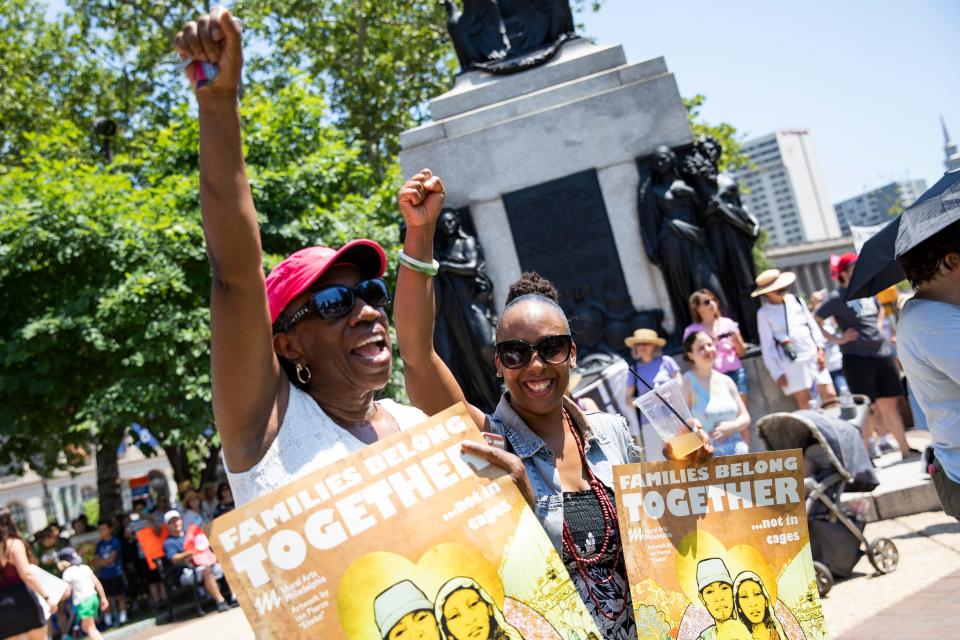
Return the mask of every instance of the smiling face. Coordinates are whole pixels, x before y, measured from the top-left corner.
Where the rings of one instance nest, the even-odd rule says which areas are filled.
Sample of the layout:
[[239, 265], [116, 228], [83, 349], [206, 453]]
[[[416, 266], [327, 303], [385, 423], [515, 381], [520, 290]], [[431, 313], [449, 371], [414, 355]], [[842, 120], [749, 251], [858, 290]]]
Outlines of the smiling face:
[[694, 364], [713, 365], [716, 354], [716, 347], [713, 339], [705, 333], [701, 331], [696, 333], [696, 337], [690, 345], [687, 356]]
[[[569, 382], [571, 368], [576, 367], [576, 344], [571, 347], [569, 360], [559, 364], [547, 364], [537, 352], [524, 367], [513, 369], [502, 366], [499, 356], [496, 360], [496, 367], [502, 374], [514, 407], [520, 414], [546, 415], [559, 406]], [[506, 310], [501, 318], [497, 338], [498, 343], [513, 340], [523, 340], [532, 345], [538, 344], [544, 337], [558, 335], [569, 335], [569, 327], [561, 311], [548, 303], [538, 299], [529, 299], [518, 303]]]
[[720, 622], [730, 618], [733, 610], [733, 596], [732, 587], [724, 582], [717, 581], [709, 584], [701, 591], [700, 596], [703, 603], [714, 620]]
[[[277, 353], [293, 363], [309, 366], [311, 379], [322, 380], [325, 390], [332, 394], [366, 392], [382, 389], [390, 378], [392, 357], [386, 310], [382, 308], [375, 308], [358, 296], [353, 309], [344, 317], [329, 322], [314, 315], [306, 316], [287, 331], [274, 336], [274, 346]], [[284, 310], [282, 317], [287, 318], [304, 305], [313, 293], [331, 285], [355, 286], [363, 279], [358, 269], [352, 266], [344, 265], [332, 267], [305, 292], [293, 300]]]
[[440, 632], [433, 612], [426, 610], [418, 610], [405, 615], [392, 627], [387, 635], [387, 640], [440, 640]]
[[453, 640], [486, 640], [490, 634], [490, 623], [493, 613], [490, 607], [473, 588], [464, 588], [453, 592], [446, 600], [443, 607], [443, 618], [445, 622], [447, 631]]
[[758, 624], [762, 622], [765, 616], [767, 605], [767, 601], [759, 584], [752, 580], [744, 580], [739, 586], [737, 592], [737, 601], [739, 608], [746, 616], [749, 621], [754, 624]]

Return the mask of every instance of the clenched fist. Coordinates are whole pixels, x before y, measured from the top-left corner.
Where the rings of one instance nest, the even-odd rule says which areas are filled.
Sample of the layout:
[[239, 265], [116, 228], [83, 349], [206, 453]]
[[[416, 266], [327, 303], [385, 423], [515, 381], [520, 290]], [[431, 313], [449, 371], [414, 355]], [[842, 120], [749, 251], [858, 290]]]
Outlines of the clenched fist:
[[242, 63], [241, 23], [225, 7], [215, 6], [209, 14], [200, 16], [197, 20], [186, 23], [175, 39], [175, 46], [182, 61], [189, 59], [196, 62], [217, 64], [218, 70], [216, 78], [198, 87], [196, 65], [187, 65], [185, 71], [199, 99], [205, 96], [221, 95], [236, 98], [240, 82]]
[[440, 178], [433, 175], [429, 169], [424, 169], [411, 178], [400, 188], [397, 197], [399, 207], [408, 228], [427, 225], [435, 223], [443, 207], [445, 195], [445, 188]]

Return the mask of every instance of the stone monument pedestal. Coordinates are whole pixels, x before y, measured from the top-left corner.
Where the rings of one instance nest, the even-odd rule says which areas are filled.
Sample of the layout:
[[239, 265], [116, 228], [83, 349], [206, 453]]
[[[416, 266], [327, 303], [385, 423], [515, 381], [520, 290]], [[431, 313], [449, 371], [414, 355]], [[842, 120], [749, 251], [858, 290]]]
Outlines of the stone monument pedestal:
[[526, 270], [535, 270], [554, 281], [568, 307], [619, 309], [619, 324], [613, 329], [609, 319], [597, 328], [611, 348], [622, 349], [614, 338], [626, 329], [629, 334], [635, 310], [663, 308], [670, 328], [673, 316], [660, 272], [648, 262], [642, 244], [637, 211], [638, 173], [636, 159], [650, 154], [659, 144], [674, 147], [690, 144], [692, 135], [676, 82], [662, 58], [627, 65], [622, 46], [599, 46], [579, 38], [565, 45], [551, 62], [515, 75], [501, 76], [475, 71], [460, 75], [453, 89], [430, 102], [433, 121], [401, 134], [401, 165], [406, 177], [427, 166], [445, 180], [448, 207], [467, 208], [485, 252], [497, 310], [502, 309], [508, 286]]

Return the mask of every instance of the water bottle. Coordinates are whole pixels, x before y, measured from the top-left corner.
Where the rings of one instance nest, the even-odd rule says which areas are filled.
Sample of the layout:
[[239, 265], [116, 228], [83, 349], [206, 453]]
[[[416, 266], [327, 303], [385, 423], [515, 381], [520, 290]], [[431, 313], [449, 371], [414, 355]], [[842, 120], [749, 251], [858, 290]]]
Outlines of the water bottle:
[[841, 419], [849, 420], [855, 418], [857, 412], [855, 402], [848, 388], [845, 386], [841, 388], [841, 393], [839, 397], [840, 415]]

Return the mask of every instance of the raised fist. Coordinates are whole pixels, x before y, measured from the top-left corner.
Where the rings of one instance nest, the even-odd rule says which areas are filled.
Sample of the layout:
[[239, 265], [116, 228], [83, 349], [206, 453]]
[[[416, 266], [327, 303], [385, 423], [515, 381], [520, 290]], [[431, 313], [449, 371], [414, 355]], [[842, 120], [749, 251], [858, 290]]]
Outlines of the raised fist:
[[185, 66], [185, 72], [196, 92], [198, 99], [205, 95], [226, 94], [236, 98], [239, 87], [242, 63], [241, 23], [225, 7], [215, 6], [208, 15], [202, 15], [197, 20], [186, 23], [175, 39], [175, 46], [182, 61], [191, 60], [197, 63], [209, 63], [217, 65], [217, 75], [211, 80], [198, 85], [198, 65], [192, 64]]
[[435, 223], [443, 207], [445, 195], [445, 188], [440, 178], [433, 175], [429, 169], [424, 169], [411, 178], [400, 188], [397, 197], [399, 207], [408, 228], [426, 225]]

